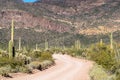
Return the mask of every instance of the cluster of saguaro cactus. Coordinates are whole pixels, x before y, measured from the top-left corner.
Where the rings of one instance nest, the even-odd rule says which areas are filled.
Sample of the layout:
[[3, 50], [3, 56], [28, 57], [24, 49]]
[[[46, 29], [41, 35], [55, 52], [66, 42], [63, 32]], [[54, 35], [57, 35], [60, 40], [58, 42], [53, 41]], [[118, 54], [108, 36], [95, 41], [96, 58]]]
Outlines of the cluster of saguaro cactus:
[[48, 48], [48, 42], [49, 41], [45, 40], [45, 50], [48, 50], [49, 46]]
[[11, 31], [11, 40], [9, 42], [9, 58], [11, 58], [15, 57], [15, 53], [14, 40], [14, 20], [12, 18]]
[[78, 51], [81, 47], [80, 40], [76, 40], [75, 43], [75, 47]]

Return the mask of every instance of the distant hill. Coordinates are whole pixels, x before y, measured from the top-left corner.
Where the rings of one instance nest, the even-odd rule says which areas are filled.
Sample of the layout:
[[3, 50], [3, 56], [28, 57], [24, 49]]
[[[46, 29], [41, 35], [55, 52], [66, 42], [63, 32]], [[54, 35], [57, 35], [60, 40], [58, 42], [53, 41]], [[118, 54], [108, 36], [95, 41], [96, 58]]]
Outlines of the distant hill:
[[[116, 41], [120, 42], [119, 41], [120, 37], [119, 35], [120, 29], [120, 14], [119, 16], [120, 10], [120, 1], [118, 0], [43, 0], [33, 3], [23, 3], [23, 1], [21, 0], [0, 0], [0, 27], [2, 31], [5, 27], [5, 29], [9, 29], [12, 17], [15, 21], [15, 26], [17, 30], [21, 29], [22, 28], [26, 30], [28, 29], [32, 29], [32, 33], [33, 32], [37, 33], [35, 35], [39, 34], [40, 33], [53, 32], [61, 34], [65, 34], [66, 32], [70, 35], [82, 35], [87, 38], [91, 38], [91, 36], [97, 36], [92, 38], [94, 40], [92, 40], [88, 43], [95, 42], [97, 41], [94, 39], [99, 38], [96, 40], [98, 40], [103, 37], [99, 37], [99, 35], [104, 36], [108, 33], [113, 32], [115, 33], [114, 37]], [[41, 43], [38, 38], [35, 42]], [[53, 34], [57, 37], [59, 35], [55, 34]], [[10, 39], [5, 37], [6, 41], [7, 40]], [[19, 36], [22, 36], [21, 32]], [[74, 40], [78, 38], [74, 38]], [[105, 39], [105, 41], [107, 40], [109, 39]], [[64, 36], [65, 35], [61, 36], [64, 37]], [[24, 41], [26, 39], [25, 37]], [[83, 40], [80, 38], [79, 38], [79, 39]], [[32, 36], [34, 35], [29, 35]], [[69, 39], [71, 38], [70, 36]], [[27, 39], [26, 42], [28, 39], [27, 37]], [[71, 41], [73, 44], [72, 40]], [[82, 42], [85, 43], [87, 42]]]

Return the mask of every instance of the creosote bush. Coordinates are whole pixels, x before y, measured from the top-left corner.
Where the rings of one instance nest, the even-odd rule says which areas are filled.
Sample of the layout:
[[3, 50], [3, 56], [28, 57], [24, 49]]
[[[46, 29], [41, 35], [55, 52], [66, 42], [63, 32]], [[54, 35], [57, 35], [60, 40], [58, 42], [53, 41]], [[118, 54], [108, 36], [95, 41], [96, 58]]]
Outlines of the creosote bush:
[[90, 73], [91, 80], [115, 80], [115, 75], [111, 75], [107, 73], [107, 72], [102, 66], [95, 64], [91, 70]]
[[52, 53], [49, 51], [43, 51], [45, 52], [41, 53], [41, 57], [39, 59], [43, 61], [46, 60], [53, 60], [52, 57]]
[[88, 50], [87, 55], [90, 59], [94, 61], [100, 65], [101, 65], [106, 69], [111, 70], [111, 68], [114, 67], [112, 66], [116, 64], [115, 58], [115, 54], [113, 50], [111, 53], [111, 50], [108, 46], [104, 45], [100, 46], [102, 45], [97, 44], [93, 46]]

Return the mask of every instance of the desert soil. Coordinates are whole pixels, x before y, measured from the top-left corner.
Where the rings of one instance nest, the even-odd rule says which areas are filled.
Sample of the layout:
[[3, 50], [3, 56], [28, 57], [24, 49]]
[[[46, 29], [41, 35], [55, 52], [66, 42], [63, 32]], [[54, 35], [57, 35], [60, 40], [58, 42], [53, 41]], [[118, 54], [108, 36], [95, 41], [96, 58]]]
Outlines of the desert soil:
[[22, 74], [24, 73], [10, 74], [14, 77], [12, 78], [0, 78], [0, 80], [90, 80], [89, 73], [90, 69], [92, 68], [93, 64], [91, 61], [86, 61], [88, 60], [74, 58], [67, 55], [54, 54], [53, 56], [55, 60], [56, 64], [57, 65], [53, 66], [50, 68], [43, 71], [35, 71], [35, 73], [33, 74]]

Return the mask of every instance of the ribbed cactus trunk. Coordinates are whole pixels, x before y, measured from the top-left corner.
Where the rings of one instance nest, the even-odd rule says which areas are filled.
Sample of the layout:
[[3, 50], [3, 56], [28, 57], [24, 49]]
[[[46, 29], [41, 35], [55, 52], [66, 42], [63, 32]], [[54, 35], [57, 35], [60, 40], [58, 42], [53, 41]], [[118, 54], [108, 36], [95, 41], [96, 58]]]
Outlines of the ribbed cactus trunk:
[[81, 46], [80, 42], [81, 41], [77, 40], [75, 42], [75, 49], [79, 50]]
[[110, 38], [110, 48], [113, 49], [113, 33], [111, 33]]
[[19, 52], [21, 49], [21, 37], [19, 37]]
[[15, 53], [14, 40], [14, 20], [12, 20], [11, 29], [11, 40], [9, 42], [9, 58], [11, 58], [15, 57]]
[[9, 58], [12, 58], [13, 55], [12, 54], [13, 48], [12, 50], [13, 46], [13, 43], [10, 39], [9, 43], [9, 47], [8, 45], [9, 49]]
[[36, 44], [36, 52], [38, 49], [38, 44]]
[[48, 42], [49, 41], [45, 40], [45, 50], [48, 50], [49, 46], [48, 48]]

